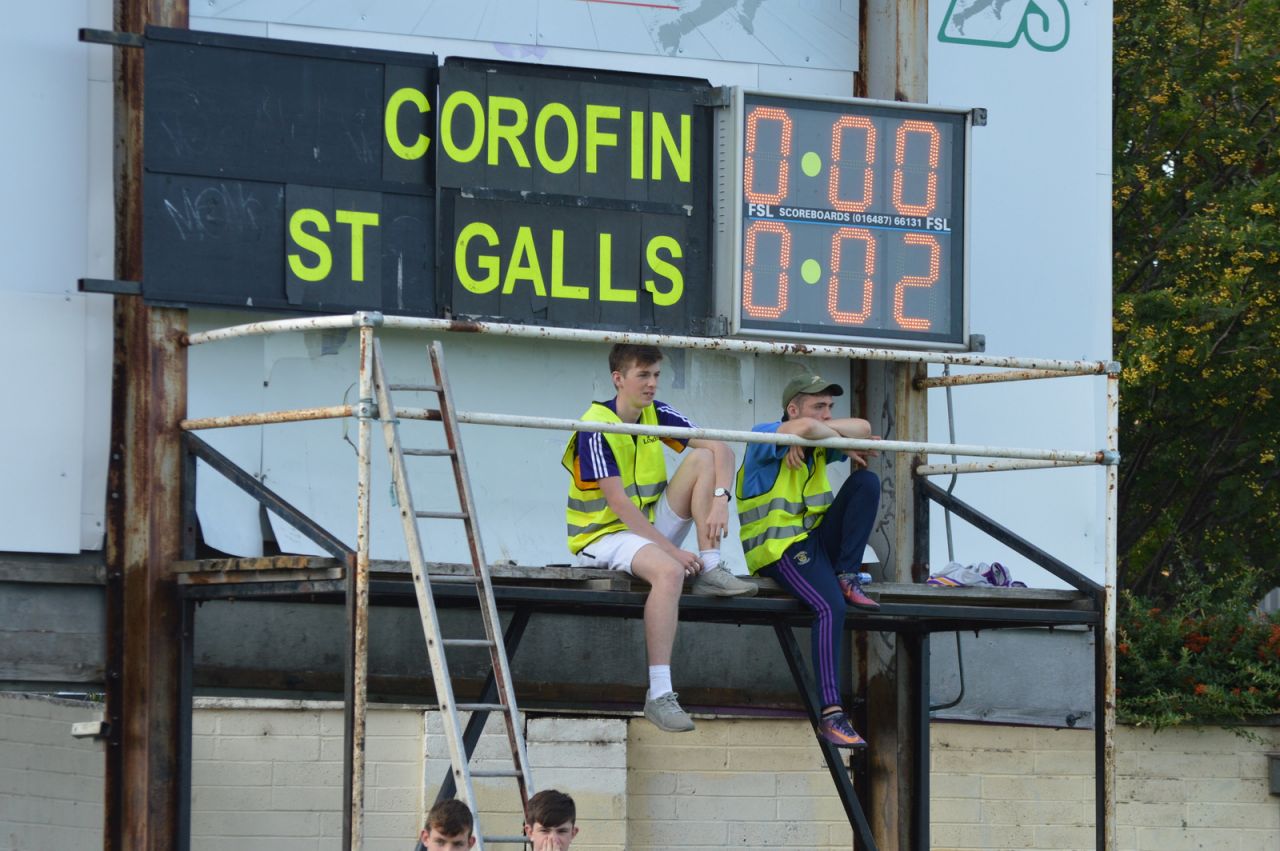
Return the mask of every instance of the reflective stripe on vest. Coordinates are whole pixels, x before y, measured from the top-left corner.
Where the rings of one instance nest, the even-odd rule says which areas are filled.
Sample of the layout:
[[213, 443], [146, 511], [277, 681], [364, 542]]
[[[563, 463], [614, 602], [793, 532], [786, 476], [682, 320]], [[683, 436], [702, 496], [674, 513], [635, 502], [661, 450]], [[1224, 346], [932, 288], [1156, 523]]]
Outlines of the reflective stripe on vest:
[[805, 538], [818, 524], [835, 498], [826, 474], [826, 450], [818, 446], [813, 452], [812, 466], [794, 470], [780, 460], [776, 463], [777, 475], [771, 487], [763, 493], [747, 499], [743, 495], [745, 464], [739, 468], [736, 484], [740, 533], [748, 568], [752, 574], [777, 561], [790, 545]]
[[[624, 434], [603, 433], [618, 466], [622, 485], [630, 501], [652, 520], [654, 506], [667, 485], [665, 459], [660, 439], [652, 436], [633, 436]], [[607, 500], [595, 482], [582, 482], [578, 477], [577, 436], [576, 432], [569, 440], [561, 462], [571, 476], [566, 507], [566, 530], [570, 552], [577, 554], [592, 541], [606, 534], [627, 529], [626, 525], [608, 505]], [[599, 403], [594, 403], [580, 419], [589, 422], [621, 423], [614, 411]], [[658, 426], [656, 408], [651, 403], [641, 411], [640, 424]]]

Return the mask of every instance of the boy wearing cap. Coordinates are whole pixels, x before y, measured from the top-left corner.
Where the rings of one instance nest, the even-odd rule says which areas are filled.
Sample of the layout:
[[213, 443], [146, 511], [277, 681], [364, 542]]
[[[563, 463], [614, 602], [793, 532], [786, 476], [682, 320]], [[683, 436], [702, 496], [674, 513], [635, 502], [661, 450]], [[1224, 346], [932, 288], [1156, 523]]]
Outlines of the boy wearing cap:
[[[644, 711], [647, 718], [665, 732], [692, 731], [693, 722], [680, 706], [671, 684], [670, 661], [677, 625], [679, 599], [685, 578], [692, 579], [692, 594], [715, 596], [751, 596], [758, 587], [735, 576], [720, 563], [720, 541], [727, 533], [734, 459], [731, 449], [720, 441], [700, 439], [689, 440], [597, 432], [576, 432], [569, 440], [561, 461], [571, 477], [566, 513], [569, 546], [580, 566], [619, 569], [645, 580], [651, 586], [643, 614], [650, 681]], [[635, 423], [652, 426], [692, 427], [692, 423], [675, 409], [655, 400], [662, 354], [656, 347], [618, 344], [610, 351], [609, 366], [617, 394], [613, 400], [593, 403], [581, 419], [588, 422]], [[662, 444], [686, 455], [668, 481]], [[698, 553], [681, 548], [691, 526], [696, 530]]]
[[[776, 580], [815, 613], [811, 631], [812, 655], [823, 702], [820, 735], [837, 747], [866, 747], [866, 741], [853, 729], [839, 702], [838, 676], [842, 663], [842, 635], [847, 604], [868, 610], [880, 607], [861, 591], [857, 575], [876, 515], [880, 496], [880, 478], [868, 470], [862, 454], [818, 447], [749, 444], [737, 476], [736, 491], [743, 546], [749, 570]], [[843, 388], [814, 374], [804, 374], [788, 382], [782, 396], [783, 414], [781, 421], [756, 425], [752, 431], [795, 435], [813, 440], [836, 437], [872, 439], [870, 424], [862, 418], [832, 418], [833, 398], [843, 394]], [[857, 467], [834, 496], [826, 466], [847, 458]]]

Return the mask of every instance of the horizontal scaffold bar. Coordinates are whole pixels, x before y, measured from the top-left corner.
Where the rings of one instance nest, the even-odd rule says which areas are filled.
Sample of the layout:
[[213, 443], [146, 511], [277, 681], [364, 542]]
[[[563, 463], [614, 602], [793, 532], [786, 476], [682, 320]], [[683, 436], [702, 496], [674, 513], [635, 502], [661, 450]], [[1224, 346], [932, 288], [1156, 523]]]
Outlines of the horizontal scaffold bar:
[[[1072, 464], [1102, 464], [1115, 463], [1112, 455], [1104, 451], [1039, 449], [890, 440], [870, 440], [846, 438], [832, 438], [812, 440], [789, 434], [698, 428], [684, 428], [621, 423], [609, 423], [464, 411], [456, 413], [458, 421], [466, 424], [658, 436], [686, 439], [708, 439], [734, 442], [825, 447], [862, 452], [879, 451], [1021, 459]], [[432, 409], [416, 408], [397, 408], [397, 416], [407, 419], [436, 420], [440, 415]]]
[[1029, 370], [1046, 370], [1067, 374], [1107, 374], [1119, 368], [1111, 362], [1008, 357], [969, 353], [945, 353], [830, 345], [770, 342], [712, 337], [702, 337], [622, 332], [413, 317], [386, 316], [376, 313], [362, 312], [357, 314], [265, 321], [189, 334], [183, 340], [192, 346], [240, 337], [280, 333], [356, 327], [367, 325], [433, 332], [471, 333], [533, 339], [604, 344], [624, 343], [752, 354], [770, 354], [910, 363], [964, 365]]

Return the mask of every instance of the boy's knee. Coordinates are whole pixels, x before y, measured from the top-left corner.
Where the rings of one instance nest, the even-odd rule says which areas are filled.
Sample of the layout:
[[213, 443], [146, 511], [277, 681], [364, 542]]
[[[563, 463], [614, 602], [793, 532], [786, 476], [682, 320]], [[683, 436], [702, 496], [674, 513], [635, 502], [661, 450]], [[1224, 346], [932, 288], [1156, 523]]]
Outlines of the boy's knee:
[[853, 486], [860, 488], [870, 488], [878, 490], [881, 482], [880, 477], [875, 473], [867, 469], [859, 469], [851, 474], [849, 481]]

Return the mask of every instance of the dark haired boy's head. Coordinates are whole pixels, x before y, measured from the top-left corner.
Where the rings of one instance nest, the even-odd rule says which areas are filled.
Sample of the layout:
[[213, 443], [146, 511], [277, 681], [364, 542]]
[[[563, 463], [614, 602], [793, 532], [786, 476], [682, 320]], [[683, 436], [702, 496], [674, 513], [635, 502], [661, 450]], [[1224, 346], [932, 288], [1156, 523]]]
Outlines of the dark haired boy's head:
[[663, 360], [663, 353], [655, 346], [647, 345], [615, 344], [610, 351], [609, 360], [609, 368], [611, 373], [617, 372], [625, 374], [628, 369], [635, 366], [647, 366]]
[[570, 796], [555, 790], [543, 790], [529, 799], [526, 816], [525, 833], [533, 843], [535, 849], [547, 848], [568, 849], [579, 830], [576, 825], [576, 810], [574, 802]]
[[423, 845], [429, 851], [463, 851], [474, 846], [476, 841], [473, 835], [474, 818], [470, 810], [462, 801], [451, 799], [435, 805], [429, 813], [420, 837]]

